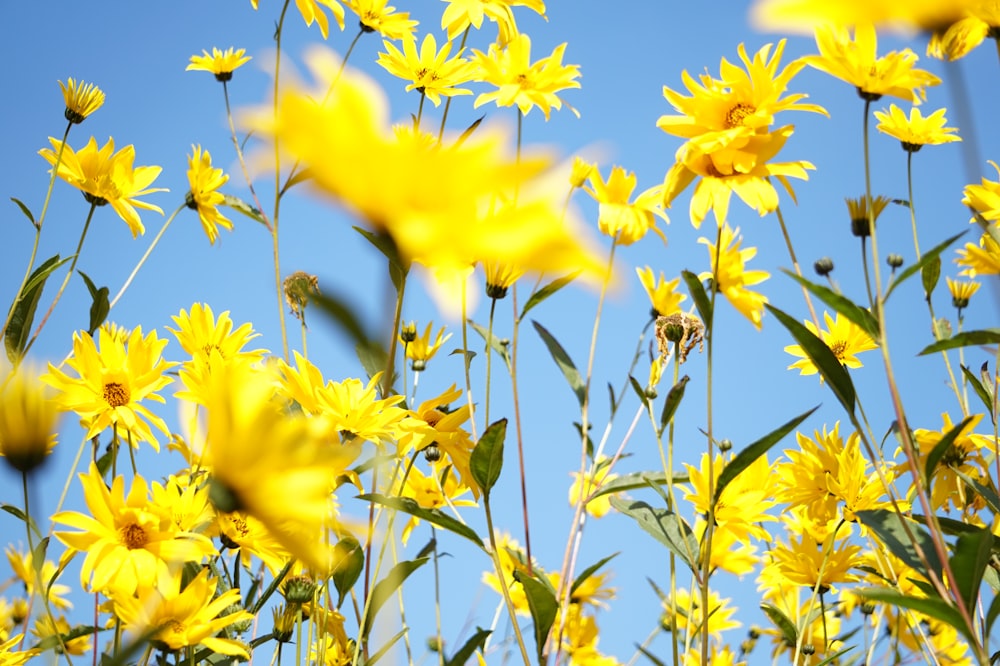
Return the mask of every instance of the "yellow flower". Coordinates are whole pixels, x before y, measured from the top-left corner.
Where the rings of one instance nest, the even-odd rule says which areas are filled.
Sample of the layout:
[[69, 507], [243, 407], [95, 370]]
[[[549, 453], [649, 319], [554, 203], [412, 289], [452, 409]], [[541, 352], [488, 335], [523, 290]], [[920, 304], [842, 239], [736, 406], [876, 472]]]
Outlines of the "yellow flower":
[[917, 107], [911, 108], [909, 117], [898, 107], [894, 103], [887, 112], [875, 110], [874, 114], [879, 121], [878, 130], [901, 141], [903, 149], [909, 152], [916, 152], [924, 145], [937, 145], [949, 142], [961, 141], [960, 137], [956, 135], [957, 129], [943, 126], [947, 123], [945, 116], [945, 109], [940, 109], [925, 118]]
[[[975, 211], [976, 215], [990, 222], [1000, 224], [1000, 182], [989, 180], [983, 177], [980, 185], [971, 184], [964, 187], [962, 203]], [[1000, 168], [995, 161], [988, 161], [1000, 176]], [[976, 216], [970, 221], [975, 222]]]
[[[468, 491], [468, 487], [460, 484], [456, 476], [451, 469], [444, 465], [432, 465], [432, 474], [426, 475], [416, 466], [411, 467], [406, 477], [406, 483], [399, 496], [413, 498], [420, 507], [428, 509], [441, 509], [445, 507], [470, 506], [476, 506], [476, 502], [468, 499], [459, 499], [464, 493]], [[417, 517], [411, 517], [404, 528], [402, 534], [402, 540], [405, 545], [413, 529], [421, 522]]]
[[219, 314], [217, 318], [209, 305], [195, 302], [190, 309], [190, 313], [182, 309], [179, 314], [171, 316], [178, 329], [167, 327], [174, 335], [181, 346], [192, 358], [200, 358], [206, 360], [216, 355], [226, 362], [242, 362], [251, 363], [259, 361], [268, 351], [264, 349], [244, 350], [245, 345], [261, 335], [254, 331], [251, 323], [247, 322], [235, 328], [228, 310]]
[[190, 188], [185, 198], [186, 205], [197, 212], [204, 230], [211, 244], [217, 239], [219, 226], [231, 230], [233, 225], [231, 221], [219, 212], [218, 206], [224, 204], [226, 198], [217, 190], [229, 180], [229, 176], [224, 174], [223, 170], [212, 166], [210, 152], [202, 150], [200, 145], [192, 145], [192, 154], [188, 159], [188, 169], [187, 174]]
[[19, 650], [18, 647], [22, 642], [23, 634], [16, 634], [5, 640], [0, 640], [0, 666], [21, 666], [40, 653], [41, 650], [34, 648], [24, 651]]
[[[1000, 5], [994, 0], [963, 0], [958, 7], [964, 10], [961, 16], [943, 28], [935, 27], [927, 48], [927, 55], [941, 59], [954, 60], [964, 57], [989, 37], [996, 39], [1000, 33]], [[949, 5], [953, 3], [941, 3]]]
[[475, 73], [474, 67], [466, 60], [461, 57], [461, 51], [453, 57], [449, 58], [452, 45], [451, 41], [446, 42], [438, 52], [436, 40], [433, 34], [428, 33], [424, 38], [418, 54], [415, 37], [408, 36], [403, 39], [403, 50], [401, 51], [387, 40], [382, 41], [387, 52], [380, 53], [377, 62], [390, 73], [411, 83], [405, 87], [407, 91], [415, 90], [423, 94], [438, 107], [442, 96], [470, 95], [472, 91], [456, 87], [473, 80]]
[[[569, 489], [569, 500], [570, 506], [575, 506], [579, 502], [587, 499], [593, 494], [599, 491], [602, 486], [619, 476], [609, 472], [609, 466], [610, 460], [602, 459], [597, 460], [597, 468], [595, 472], [585, 476], [577, 472], [571, 472], [573, 482]], [[609, 493], [587, 501], [584, 508], [588, 514], [595, 518], [602, 518], [611, 510], [610, 499], [616, 493]]]
[[22, 363], [17, 369], [0, 375], [0, 454], [11, 467], [20, 472], [27, 472], [42, 464], [55, 445], [59, 413], [58, 406], [34, 369]]
[[388, 39], [398, 40], [413, 36], [418, 21], [409, 19], [409, 12], [396, 12], [395, 7], [387, 6], [387, 0], [344, 0], [346, 6], [358, 15], [361, 29], [365, 33], [378, 32]]
[[[731, 531], [738, 539], [745, 541], [750, 537], [766, 540], [770, 535], [761, 523], [777, 519], [766, 512], [777, 504], [775, 497], [777, 490], [776, 481], [772, 474], [774, 466], [764, 454], [758, 458], [725, 488], [716, 504], [715, 515], [717, 527]], [[699, 469], [685, 463], [689, 475], [691, 488], [684, 488], [685, 499], [690, 502], [699, 513], [706, 514], [716, 489], [709, 486], [709, 459], [707, 454], [702, 454]], [[713, 479], [717, 481], [727, 461], [722, 455], [715, 455], [713, 462]]]
[[[713, 643], [710, 648], [708, 662], [713, 666], [746, 666], [746, 661], [737, 659], [737, 656], [728, 645], [720, 648]], [[680, 666], [703, 666], [701, 656], [701, 651], [700, 647], [696, 646], [691, 648], [681, 656]]]
[[[41, 642], [53, 643], [56, 639], [57, 634], [63, 636], [62, 643], [65, 647], [65, 654], [81, 657], [92, 650], [91, 636], [85, 635], [67, 639], [71, 627], [69, 621], [63, 616], [53, 618], [43, 614], [36, 619], [32, 634]], [[59, 647], [56, 651], [61, 651], [63, 647]]]
[[63, 94], [65, 103], [65, 117], [70, 123], [78, 124], [101, 107], [105, 100], [105, 93], [93, 83], [85, 83], [81, 80], [78, 82], [72, 78], [68, 78], [66, 83], [58, 81]]
[[952, 302], [953, 306], [960, 310], [967, 307], [972, 296], [979, 290], [981, 283], [973, 281], [954, 280], [949, 277], [945, 278], [952, 297]]
[[[522, 114], [528, 114], [533, 107], [540, 108], [548, 121], [552, 108], [561, 109], [563, 102], [556, 93], [572, 88], [579, 88], [579, 65], [562, 65], [566, 43], [557, 46], [551, 55], [531, 63], [531, 42], [529, 36], [523, 33], [513, 37], [503, 48], [493, 43], [486, 54], [474, 49], [474, 60], [481, 69], [482, 80], [491, 85], [496, 86], [497, 90], [480, 94], [474, 102], [474, 109], [493, 100], [500, 108], [516, 104]], [[569, 104], [565, 105], [578, 116], [578, 112]]]
[[708, 600], [709, 611], [707, 615], [702, 611], [702, 598], [700, 593], [692, 594], [686, 589], [679, 587], [674, 598], [665, 598], [662, 603], [664, 608], [660, 620], [660, 627], [669, 628], [675, 621], [678, 630], [700, 635], [703, 622], [707, 620], [707, 632], [717, 640], [721, 639], [722, 632], [742, 626], [740, 622], [733, 618], [737, 608], [730, 606], [730, 600], [721, 598], [716, 591], [710, 589]]
[[504, 47], [518, 32], [512, 6], [525, 6], [545, 17], [545, 6], [543, 0], [444, 0], [449, 3], [442, 14], [441, 28], [447, 31], [449, 39], [453, 39], [471, 27], [480, 29], [485, 17], [498, 24], [498, 34], [497, 43]]
[[[114, 140], [110, 138], [99, 150], [95, 140], [92, 136], [86, 146], [77, 153], [67, 144], [63, 151], [57, 174], [61, 178], [83, 192], [86, 200], [97, 207], [109, 204], [128, 225], [134, 237], [144, 232], [144, 227], [135, 208], [155, 211], [162, 214], [162, 210], [157, 206], [141, 201], [137, 197], [156, 192], [164, 192], [169, 190], [149, 187], [161, 171], [161, 167], [155, 166], [133, 167], [135, 152], [132, 144], [114, 153]], [[38, 153], [51, 164], [55, 165], [62, 142], [50, 137], [51, 149], [43, 149]]]
[[720, 231], [720, 241], [717, 245], [708, 239], [700, 237], [699, 242], [708, 247], [712, 270], [701, 274], [698, 279], [712, 278], [716, 289], [725, 296], [736, 309], [750, 320], [759, 331], [761, 327], [764, 305], [768, 300], [766, 296], [746, 289], [746, 286], [758, 284], [769, 278], [769, 274], [764, 271], [746, 269], [744, 264], [756, 255], [756, 248], [739, 249], [743, 239], [738, 237], [739, 227], [734, 231], [725, 223]]
[[596, 168], [591, 174], [589, 179], [590, 187], [585, 188], [599, 204], [599, 213], [598, 226], [600, 231], [623, 245], [630, 245], [643, 237], [651, 228], [666, 243], [666, 237], [662, 230], [656, 226], [656, 216], [669, 223], [666, 214], [661, 210], [662, 189], [659, 185], [639, 193], [633, 202], [629, 204], [629, 199], [636, 185], [636, 175], [618, 166], [614, 166], [606, 182]]
[[329, 381], [318, 393], [320, 412], [331, 421], [331, 425], [345, 437], [381, 444], [391, 443], [396, 428], [406, 415], [406, 410], [396, 406], [404, 400], [404, 396], [394, 395], [381, 399], [377, 397], [381, 386], [382, 376], [381, 371], [371, 378], [366, 385], [358, 378], [348, 378], [341, 382]]
[[[54, 608], [64, 611], [72, 608], [72, 603], [65, 597], [73, 591], [69, 586], [55, 582], [57, 574], [61, 573], [54, 562], [46, 560], [36, 569], [34, 555], [30, 552], [23, 553], [15, 549], [13, 545], [9, 545], [6, 551], [8, 561], [15, 576], [23, 583], [25, 592], [29, 597], [44, 592]], [[4, 624], [0, 622], [0, 630]]]
[[[986, 456], [992, 457], [995, 446], [993, 436], [973, 432], [983, 418], [983, 414], [974, 414], [968, 423], [963, 426], [934, 469], [930, 484], [931, 504], [935, 510], [946, 509], [951, 505], [961, 510], [983, 508], [985, 504], [980, 496], [971, 492], [959, 472], [981, 483], [989, 483], [989, 470], [992, 463], [988, 463]], [[956, 426], [947, 412], [942, 414], [942, 427], [940, 432], [922, 428], [914, 429], [914, 434], [920, 458], [918, 468], [923, 471], [927, 458], [945, 435]], [[899, 472], [909, 471], [905, 465], [899, 465]]]
[[[330, 9], [340, 29], [343, 30], [345, 14], [343, 7], [335, 0], [295, 0], [295, 4], [307, 26], [311, 26], [314, 21], [319, 25], [323, 39], [327, 39], [329, 32], [329, 20], [322, 8]], [[254, 9], [258, 10], [258, 0], [250, 0]]]
[[829, 24], [845, 28], [865, 23], [909, 33], [918, 30], [934, 29], [951, 23], [961, 16], [964, 9], [974, 4], [977, 0], [881, 0], [839, 0], [835, 3], [824, 0], [757, 0], [751, 11], [753, 20], [757, 27], [771, 31], [811, 33], [816, 25]]
[[444, 334], [445, 328], [443, 327], [439, 330], [433, 344], [431, 340], [433, 322], [429, 322], [422, 335], [416, 336], [411, 342], [404, 342], [401, 335], [399, 341], [404, 344], [406, 357], [412, 361], [412, 369], [416, 372], [421, 372], [426, 368], [426, 364], [437, 352], [444, 343], [451, 337], [452, 333]]
[[77, 532], [55, 532], [56, 537], [71, 549], [86, 554], [81, 570], [81, 583], [89, 590], [106, 593], [117, 592], [131, 596], [139, 587], [149, 587], [169, 578], [171, 567], [177, 568], [187, 562], [199, 562], [215, 552], [210, 540], [202, 535], [178, 530], [169, 514], [150, 500], [147, 483], [140, 475], [135, 476], [130, 490], [126, 496], [124, 476], [116, 476], [109, 490], [96, 465], [91, 463], [88, 473], [79, 475], [83, 488], [84, 498], [91, 515], [73, 511], [63, 511], [52, 516], [52, 522], [83, 531]]
[[[507, 587], [516, 613], [522, 615], [529, 615], [529, 606], [522, 585], [515, 580], [513, 575], [516, 570], [525, 575], [529, 575], [529, 569], [524, 551], [516, 540], [506, 533], [495, 533], [498, 557], [500, 561], [503, 580], [497, 577], [494, 566], [482, 574], [482, 582], [501, 595], [501, 585]], [[537, 574], [543, 572], [533, 560], [530, 571]]]
[[[862, 329], [838, 312], [834, 320], [827, 311], [823, 313], [827, 331], [817, 331], [814, 322], [805, 321], [806, 327], [823, 341], [841, 364], [848, 368], [860, 368], [863, 364], [857, 359], [856, 354], [878, 348], [874, 340]], [[790, 345], [783, 348], [787, 353], [801, 358], [790, 365], [788, 369], [798, 368], [801, 375], [810, 375], [818, 373], [818, 369], [800, 345]]]
[[597, 164], [586, 161], [581, 156], [576, 156], [573, 161], [571, 169], [570, 179], [570, 183], [573, 188], [581, 188], [593, 174], [597, 168]]
[[217, 596], [218, 579], [209, 579], [209, 570], [203, 567], [192, 580], [182, 587], [182, 572], [178, 572], [152, 589], [143, 589], [136, 595], [117, 594], [112, 597], [114, 615], [121, 620], [127, 630], [137, 634], [152, 632], [151, 640], [156, 641], [175, 651], [200, 645], [217, 654], [249, 658], [247, 646], [238, 640], [218, 637], [222, 630], [238, 622], [255, 619], [252, 614], [242, 609], [226, 613], [233, 606], [239, 607], [242, 602], [239, 589], [228, 589]]
[[206, 50], [202, 51], [203, 55], [194, 55], [190, 57], [190, 62], [185, 71], [205, 71], [213, 73], [217, 81], [224, 82], [232, 80], [232, 73], [238, 68], [250, 60], [251, 56], [245, 56], [245, 49], [234, 50], [234, 47], [230, 47], [224, 52], [214, 46], [211, 55]]
[[176, 364], [162, 360], [161, 353], [168, 340], [160, 340], [154, 330], [144, 337], [141, 327], [135, 327], [126, 340], [114, 339], [103, 326], [98, 332], [98, 343], [84, 330], [74, 334], [73, 354], [67, 364], [78, 376], [73, 377], [49, 363], [49, 372], [41, 379], [59, 391], [55, 399], [62, 409], [77, 413], [87, 431], [85, 438], [90, 439], [110, 427], [116, 428], [117, 434], [136, 448], [142, 440], [149, 442], [159, 451], [159, 443], [150, 428], [150, 424], [165, 434], [170, 434], [165, 423], [140, 402], [144, 400], [166, 402], [157, 392], [173, 381], [165, 372]]
[[860, 96], [868, 101], [876, 101], [884, 95], [896, 97], [918, 104], [925, 98], [925, 87], [939, 85], [940, 79], [929, 72], [914, 68], [918, 56], [907, 48], [899, 52], [893, 51], [880, 58], [877, 55], [877, 39], [874, 27], [866, 22], [856, 26], [853, 39], [845, 28], [833, 28], [828, 25], [816, 28], [816, 39], [820, 54], [804, 57], [805, 62], [815, 68], [842, 80], [856, 87]]
[[882, 213], [891, 201], [890, 199], [881, 195], [871, 198], [871, 212], [868, 205], [869, 198], [865, 195], [855, 198], [845, 198], [853, 235], [860, 237], [870, 236], [871, 232], [870, 225], [876, 223]]
[[789, 541], [787, 545], [779, 541], [769, 550], [770, 566], [774, 566], [781, 575], [790, 583], [804, 587], [811, 588], [818, 586], [823, 593], [830, 591], [836, 583], [848, 583], [860, 580], [860, 576], [851, 570], [862, 564], [860, 546], [848, 543], [846, 539], [835, 539], [835, 534], [831, 533], [824, 543], [817, 543], [812, 537], [804, 534], [789, 535]]
[[636, 268], [637, 275], [651, 302], [654, 317], [667, 316], [680, 311], [680, 303], [687, 298], [684, 294], [677, 293], [676, 289], [679, 285], [680, 278], [667, 282], [661, 270], [658, 281], [654, 277], [653, 269], [647, 266], [643, 268]]
[[253, 557], [258, 558], [268, 569], [275, 576], [292, 557], [288, 550], [269, 532], [264, 523], [247, 513], [237, 511], [228, 513], [217, 513], [215, 532], [219, 535], [221, 544], [226, 548], [238, 549], [240, 560], [244, 567], [251, 567]]
[[486, 295], [492, 299], [503, 299], [507, 294], [508, 289], [525, 273], [519, 266], [509, 263], [494, 261], [483, 261], [483, 265], [486, 281]]
[[982, 275], [1000, 275], [1000, 243], [988, 232], [983, 234], [978, 245], [971, 243], [967, 243], [964, 248], [958, 251], [959, 257], [955, 260], [958, 265], [967, 267], [959, 274], [972, 278]]

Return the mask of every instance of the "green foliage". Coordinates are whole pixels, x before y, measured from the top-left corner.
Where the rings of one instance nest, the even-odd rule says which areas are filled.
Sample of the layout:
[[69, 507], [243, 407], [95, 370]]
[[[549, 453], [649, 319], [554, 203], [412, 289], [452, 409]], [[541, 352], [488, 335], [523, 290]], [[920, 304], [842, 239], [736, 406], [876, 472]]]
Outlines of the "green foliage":
[[555, 594], [547, 580], [543, 583], [519, 570], [515, 570], [514, 577], [522, 586], [529, 606], [534, 626], [534, 636], [536, 641], [538, 664], [545, 664], [545, 645], [550, 631], [557, 615], [558, 605]]
[[505, 418], [490, 424], [477, 443], [471, 454], [470, 461], [470, 470], [474, 480], [487, 497], [501, 474], [503, 463], [504, 443], [506, 432], [507, 419]]
[[545, 344], [551, 356], [563, 374], [577, 398], [582, 409], [586, 399], [585, 385], [582, 377], [571, 359], [565, 350], [553, 336], [540, 324], [536, 321], [532, 320], [533, 325]]
[[358, 498], [364, 501], [370, 501], [402, 512], [420, 519], [425, 520], [440, 528], [463, 537], [471, 541], [481, 548], [485, 546], [474, 530], [451, 516], [436, 509], [428, 509], [421, 507], [414, 499], [403, 497], [391, 497], [376, 493], [362, 494]]
[[532, 294], [518, 316], [518, 322], [521, 322], [529, 311], [570, 283], [579, 276], [580, 272], [575, 272], [571, 274], [554, 280]]
[[427, 563], [429, 557], [425, 557], [412, 560], [399, 562], [387, 573], [385, 577], [374, 585], [368, 601], [368, 607], [360, 635], [366, 639], [370, 635], [372, 626], [378, 612], [385, 603], [412, 573]]
[[712, 303], [708, 295], [702, 282], [695, 273], [686, 270], [681, 273], [682, 278], [685, 283], [698, 311], [699, 315], [707, 330], [711, 329], [713, 318]]
[[58, 253], [44, 262], [33, 271], [25, 285], [19, 300], [12, 304], [8, 317], [9, 321], [4, 336], [4, 343], [7, 356], [12, 364], [17, 364], [21, 358], [29, 339], [37, 306], [46, 281], [52, 272], [72, 258], [60, 259]]
[[827, 287], [805, 279], [788, 270], [783, 270], [784, 273], [804, 287], [837, 312], [843, 315], [849, 320], [868, 334], [877, 343], [880, 337], [878, 321], [869, 310], [858, 305], [851, 300]]
[[642, 529], [668, 548], [694, 571], [699, 567], [697, 561], [699, 550], [699, 544], [691, 529], [682, 517], [667, 509], [657, 509], [642, 501], [627, 501], [617, 498], [611, 498], [610, 503], [614, 508], [635, 520]]
[[92, 336], [106, 319], [110, 309], [109, 300], [109, 290], [107, 286], [97, 288], [92, 280], [82, 271], [77, 271], [84, 281], [91, 296], [92, 302], [89, 313], [90, 317], [89, 324], [88, 333]]

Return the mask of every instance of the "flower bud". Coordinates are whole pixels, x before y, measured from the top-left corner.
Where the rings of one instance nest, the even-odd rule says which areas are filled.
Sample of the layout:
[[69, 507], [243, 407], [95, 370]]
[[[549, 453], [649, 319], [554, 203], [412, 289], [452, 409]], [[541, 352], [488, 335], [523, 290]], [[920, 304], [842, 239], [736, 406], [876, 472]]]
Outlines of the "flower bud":
[[829, 257], [822, 257], [814, 263], [814, 270], [819, 276], [824, 277], [833, 271], [834, 267], [834, 261]]

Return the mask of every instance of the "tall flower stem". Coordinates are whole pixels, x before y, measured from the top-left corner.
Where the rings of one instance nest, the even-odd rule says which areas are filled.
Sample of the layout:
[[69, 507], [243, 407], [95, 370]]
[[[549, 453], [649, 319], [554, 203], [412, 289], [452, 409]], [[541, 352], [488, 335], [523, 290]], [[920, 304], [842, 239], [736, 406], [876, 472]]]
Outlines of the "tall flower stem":
[[485, 399], [484, 416], [485, 426], [489, 425], [491, 386], [492, 357], [491, 342], [493, 338], [493, 329], [495, 317], [496, 298], [491, 298], [490, 308], [487, 331], [487, 338], [485, 342], [486, 371], [485, 380]]
[[[775, 211], [786, 247], [793, 265], [794, 270], [799, 278], [804, 277], [795, 253], [784, 219], [780, 206], [777, 206]], [[803, 284], [801, 288], [814, 324], [817, 330], [820, 330], [820, 323], [818, 318], [809, 292]]]
[[258, 197], [247, 167], [244, 153], [236, 132], [234, 118], [231, 109], [230, 99], [228, 91], [228, 81], [222, 80], [227, 119], [234, 147], [244, 178], [252, 197], [257, 210], [260, 214], [262, 220], [269, 231], [272, 231], [271, 223], [268, 219], [261, 203]]
[[518, 383], [517, 364], [519, 356], [519, 330], [521, 319], [518, 315], [517, 284], [515, 283], [511, 289], [513, 319], [511, 343], [511, 366], [510, 373], [511, 379], [515, 429], [517, 442], [522, 508], [522, 515], [524, 526], [525, 546], [528, 573], [532, 573], [532, 558], [526, 480], [526, 467], [525, 463]]
[[483, 502], [490, 544], [491, 556], [498, 579], [504, 602], [507, 608], [518, 646], [525, 666], [532, 666], [517, 619], [516, 611], [510, 595], [496, 541], [491, 509], [488, 492], [483, 494]]
[[174, 219], [183, 209], [187, 207], [186, 204], [182, 204], [171, 214], [162, 227], [128, 277], [113, 299], [109, 302], [109, 310], [113, 308], [120, 299], [131, 284], [137, 274], [149, 257], [154, 249], [157, 245]]
[[[270, 230], [272, 238], [272, 249], [277, 302], [284, 360], [289, 361], [289, 350], [287, 329], [283, 295], [283, 288], [280, 268], [279, 235], [279, 217], [282, 187], [281, 182], [281, 158], [279, 141], [275, 139], [274, 146], [275, 193], [273, 212]], [[275, 60], [275, 68], [273, 88], [273, 116], [276, 122], [278, 116], [280, 69], [281, 61], [281, 42], [283, 30], [283, 23], [291, 0], [285, 0], [279, 18], [275, 34], [276, 47]]]

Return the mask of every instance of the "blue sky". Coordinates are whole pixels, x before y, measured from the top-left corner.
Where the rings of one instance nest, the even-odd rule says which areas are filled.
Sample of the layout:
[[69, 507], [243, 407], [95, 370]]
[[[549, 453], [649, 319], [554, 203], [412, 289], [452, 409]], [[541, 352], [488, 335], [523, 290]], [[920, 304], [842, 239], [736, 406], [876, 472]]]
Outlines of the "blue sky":
[[[167, 3], [8, 3], [3, 10], [9, 32], [0, 49], [7, 66], [0, 74], [7, 97], [0, 137], [4, 197], [17, 197], [38, 214], [45, 195], [48, 165], [36, 153], [65, 128], [58, 82], [72, 76], [98, 84], [107, 94], [106, 106], [71, 133], [70, 144], [79, 149], [90, 136], [136, 146], [136, 164], [164, 167], [156, 185], [171, 191], [146, 197], [169, 213], [184, 200], [186, 156], [198, 142], [233, 176], [226, 191], [247, 198], [229, 138], [221, 87], [209, 73], [184, 71], [190, 56], [215, 46], [245, 48], [255, 59], [237, 72], [229, 88], [236, 109], [267, 100], [279, 2], [263, 0], [257, 13], [243, 0], [182, 1]], [[614, 163], [638, 173], [639, 190], [661, 183], [681, 142], [655, 127], [658, 116], [672, 111], [660, 93], [663, 85], [681, 89], [681, 71], [718, 73], [720, 57], [735, 61], [741, 41], [751, 53], [782, 36], [756, 32], [747, 25], [747, 3], [606, 2], [552, 0], [546, 22], [523, 8], [516, 10], [520, 28], [531, 36], [535, 59], [568, 41], [564, 62], [581, 65], [581, 88], [563, 95], [582, 115], [556, 111], [548, 123], [536, 109], [524, 119], [524, 141], [554, 147], [563, 158], [582, 150], [599, 157], [604, 175]], [[236, 229], [210, 247], [193, 212], [183, 211], [110, 318], [123, 325], [164, 328], [181, 309], [202, 301], [261, 332], [260, 345], [280, 353], [269, 236], [264, 229], [233, 213]], [[857, 241], [850, 233], [844, 197], [862, 195], [861, 101], [847, 84], [806, 68], [792, 86], [829, 110], [831, 118], [805, 113], [784, 114], [797, 130], [780, 157], [811, 160], [817, 167], [808, 182], [796, 183], [798, 206], [782, 195], [782, 208], [806, 277], [819, 256], [833, 257], [840, 286], [860, 302], [864, 294]], [[787, 371], [789, 335], [768, 315], [761, 333], [725, 303], [716, 320], [715, 432], [741, 447], [816, 404], [824, 405], [806, 424], [809, 431], [844, 418], [835, 398], [815, 379]], [[920, 63], [947, 81], [928, 92], [927, 110], [948, 106], [949, 125], [960, 128], [952, 83], [958, 74], [966, 81], [977, 138], [974, 176], [965, 172], [963, 144], [927, 148], [915, 156], [915, 195], [923, 249], [970, 227], [960, 196], [965, 184], [996, 175], [985, 161], [1000, 159], [1000, 131], [993, 119], [1000, 102], [997, 55], [988, 44], [952, 67], [922, 56]], [[534, 554], [548, 570], [558, 569], [571, 513], [565, 497], [578, 454], [575, 399], [529, 326], [523, 328], [522, 385]], [[283, 206], [282, 270], [318, 274], [323, 290], [349, 299], [374, 327], [382, 322], [387, 288], [384, 270], [342, 211], [302, 191]], [[673, 278], [682, 270], [707, 271], [708, 254], [697, 238], [714, 234], [711, 219], [697, 232], [687, 220], [687, 194], [671, 209], [666, 246], [653, 235], [619, 252], [616, 268], [622, 285], [605, 307], [594, 374], [595, 434], [606, 426], [606, 383], [620, 388], [649, 304], [634, 275], [634, 266], [649, 265]], [[612, 565], [619, 596], [600, 617], [601, 649], [625, 661], [657, 622], [658, 602], [644, 579], [665, 582], [667, 553], [621, 515], [588, 522], [579, 568], [620, 550]], [[930, 339], [927, 312], [915, 279], [893, 299], [889, 337], [904, 398], [917, 427], [939, 428], [941, 411], [957, 412], [939, 357], [912, 358]], [[164, 220], [144, 211], [145, 236], [135, 241], [110, 208], [98, 210], [78, 266], [115, 294]], [[461, 643], [460, 627], [489, 624], [499, 597], [477, 583], [488, 560], [457, 542], [442, 545], [455, 556], [444, 564], [446, 640]], [[790, 265], [775, 217], [759, 217], [734, 198], [730, 221], [759, 252], [749, 266], [772, 273], [760, 289], [772, 303], [801, 319], [807, 316], [801, 293], [778, 269]], [[597, 299], [594, 291], [570, 286], [532, 314], [560, 340], [580, 367], [584, 366]], [[692, 464], [705, 446], [705, 357], [694, 355], [683, 371], [693, 377], [677, 420], [678, 451]], [[78, 192], [57, 181], [39, 255], [70, 254], [87, 209]], [[85, 326], [89, 302], [83, 282], [75, 278], [35, 349], [39, 359], [60, 359], [69, 351], [72, 331]], [[7, 205], [0, 258], [0, 301], [11, 300], [32, 243], [32, 229], [13, 204]], [[350, 346], [334, 327], [312, 316], [309, 356], [331, 379], [362, 375]], [[390, 96], [393, 120], [403, 121], [417, 109], [418, 97], [374, 64], [382, 39], [365, 34], [349, 63], [374, 75]], [[905, 152], [872, 129], [873, 191], [906, 199]], [[877, 434], [886, 431], [892, 419], [878, 353], [870, 351], [861, 370], [852, 373]], [[904, 207], [892, 206], [882, 219], [880, 249], [914, 261], [908, 216]], [[51, 511], [80, 434], [70, 427], [46, 472], [41, 509]], [[285, 23], [283, 68], [300, 62], [304, 50], [322, 39], [316, 26], [307, 28], [292, 8]], [[497, 491], [498, 523], [521, 535], [512, 441], [504, 481]], [[653, 436], [643, 422], [630, 441], [621, 472], [659, 468]], [[719, 576], [719, 591], [740, 606], [743, 623], [760, 622], [753, 580]], [[460, 379], [460, 356], [441, 356], [421, 378], [418, 402]], [[473, 111], [468, 97], [456, 100], [449, 128], [460, 129], [485, 112], [488, 120], [514, 128], [514, 112], [491, 105]], [[966, 315], [966, 329], [996, 326], [998, 286], [987, 282]], [[405, 308], [404, 319], [445, 321], [416, 281]], [[397, 5], [439, 35], [440, 2], [398, 0]], [[418, 656], [431, 629], [419, 617], [429, 606], [415, 595], [410, 616]], [[637, 405], [630, 391], [608, 440], [612, 451], [620, 442]], [[509, 414], [509, 385], [502, 376], [494, 382], [494, 414]], [[342, 54], [356, 32], [349, 12], [347, 31], [332, 31], [327, 44]], [[811, 37], [790, 37], [784, 61], [816, 50]], [[922, 55], [926, 38], [886, 38], [879, 52], [909, 44]], [[580, 192], [575, 200], [596, 236], [596, 205]], [[16, 503], [10, 474], [2, 472], [0, 501]], [[494, 33], [492, 25], [470, 38], [470, 46], [485, 50]], [[945, 290], [934, 298], [938, 316], [955, 317]], [[0, 532], [16, 543], [21, 524], [4, 516]], [[509, 304], [501, 303], [498, 335], [509, 331]], [[968, 362], [976, 368], [987, 356], [970, 349]], [[958, 274], [948, 251], [942, 275]], [[445, 351], [461, 340], [456, 321], [447, 322], [455, 334]], [[178, 361], [182, 350], [172, 341], [166, 356]], [[429, 536], [419, 530], [410, 543], [418, 548]], [[426, 105], [425, 118], [440, 119], [440, 110]], [[470, 522], [485, 533], [480, 515], [468, 513]], [[485, 324], [484, 301], [472, 318]], [[415, 590], [429, 590], [429, 570]], [[259, 190], [269, 208], [267, 178]], [[170, 401], [162, 415], [176, 423]]]

